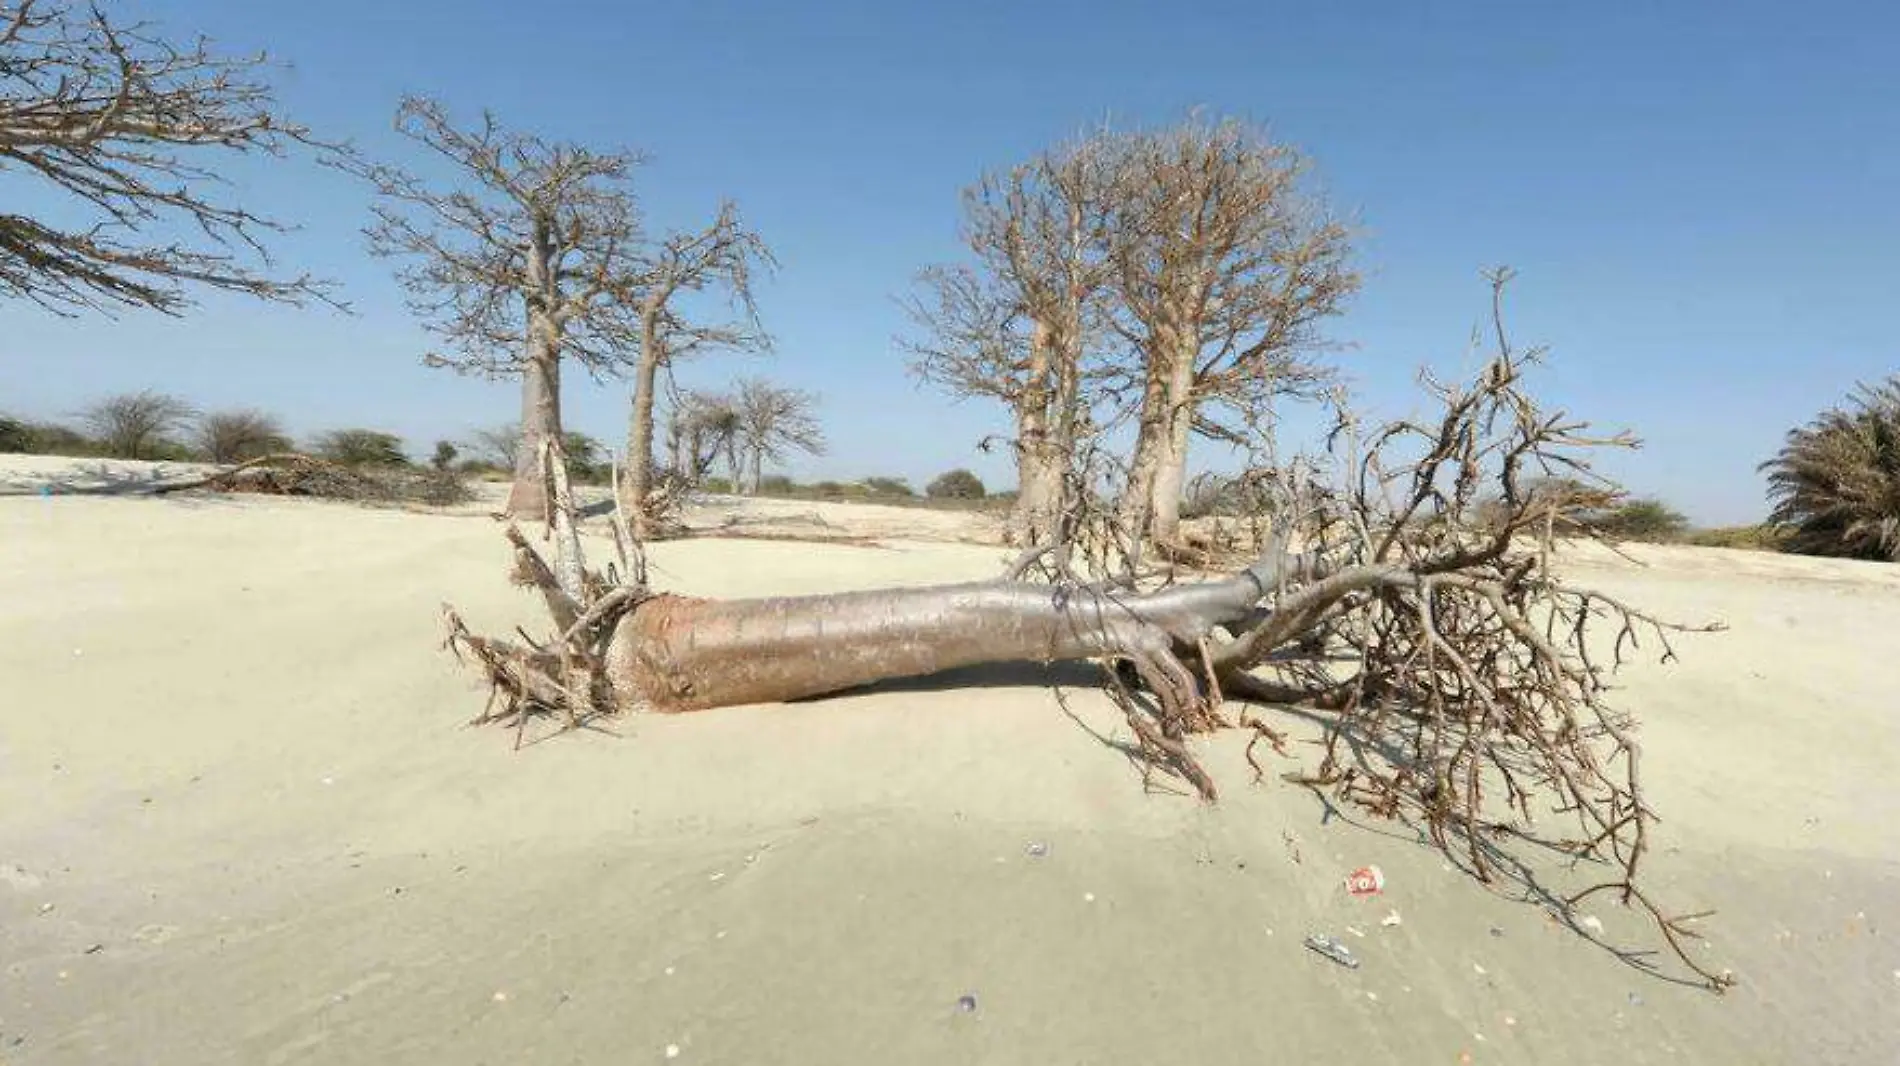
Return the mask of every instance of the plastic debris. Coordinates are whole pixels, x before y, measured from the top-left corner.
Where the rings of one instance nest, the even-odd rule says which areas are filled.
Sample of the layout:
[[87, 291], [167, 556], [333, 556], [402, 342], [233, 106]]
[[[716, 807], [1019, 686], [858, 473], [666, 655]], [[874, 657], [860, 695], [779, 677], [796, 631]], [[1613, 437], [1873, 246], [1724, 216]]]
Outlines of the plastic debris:
[[1479, 975], [1486, 975], [1488, 972], [1482, 965], [1474, 962], [1473, 965], [1474, 972]]
[[1028, 844], [1025, 849], [1027, 855], [1031, 857], [1045, 857], [1049, 852], [1049, 847], [1045, 842], [1035, 841]]
[[1385, 882], [1384, 875], [1377, 865], [1369, 865], [1352, 871], [1345, 879], [1345, 885], [1348, 892], [1355, 896], [1370, 896], [1382, 892]]
[[1356, 969], [1360, 968], [1360, 961], [1344, 944], [1332, 936], [1323, 934], [1315, 934], [1307, 937], [1304, 942], [1309, 949], [1347, 968]]
[[1095, 901], [1096, 897], [1094, 893], [1090, 892], [1091, 893], [1085, 893], [1083, 897], [1085, 903], [1092, 903]]
[[974, 994], [965, 994], [958, 999], [957, 1004], [958, 1010], [963, 1013], [974, 1013], [977, 1009], [977, 1000]]
[[1594, 936], [1601, 937], [1605, 931], [1600, 919], [1593, 915], [1586, 915], [1577, 922], [1580, 926]]
[[1397, 927], [1403, 924], [1403, 920], [1399, 913], [1395, 910], [1391, 910], [1385, 917], [1380, 920], [1380, 926], [1389, 928]]
[[1345, 931], [1354, 936], [1363, 939], [1366, 935], [1365, 931], [1353, 926], [1346, 926]]
[[676, 1044], [668, 1044], [663, 1051], [667, 1059], [672, 1059], [676, 1058], [680, 1055], [681, 1051], [680, 1047]]

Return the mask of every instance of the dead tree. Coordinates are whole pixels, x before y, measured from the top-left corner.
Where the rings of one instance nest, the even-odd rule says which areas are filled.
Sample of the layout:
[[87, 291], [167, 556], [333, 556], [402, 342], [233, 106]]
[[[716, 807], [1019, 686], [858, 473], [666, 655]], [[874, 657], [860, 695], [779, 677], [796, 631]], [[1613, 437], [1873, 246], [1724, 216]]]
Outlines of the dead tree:
[[[1227, 577], [1144, 592], [1101, 583], [1001, 581], [791, 598], [708, 602], [649, 590], [633, 540], [618, 522], [619, 572], [594, 574], [559, 553], [553, 566], [512, 528], [517, 577], [539, 591], [554, 621], [554, 636], [526, 644], [475, 635], [449, 610], [450, 646], [480, 662], [494, 689], [484, 717], [522, 728], [536, 715], [555, 713], [571, 725], [630, 710], [675, 711], [790, 700], [977, 663], [1087, 659], [1128, 666], [1152, 698], [1112, 685], [1147, 764], [1180, 775], [1211, 801], [1218, 787], [1192, 752], [1192, 735], [1236, 723], [1285, 752], [1280, 734], [1250, 713], [1231, 719], [1222, 697], [1301, 707], [1328, 723], [1320, 761], [1296, 779], [1382, 817], [1412, 821], [1481, 880], [1496, 875], [1498, 834], [1533, 835], [1552, 819], [1571, 828], [1543, 842], [1603, 864], [1609, 879], [1574, 898], [1609, 889], [1649, 912], [1680, 960], [1716, 990], [1729, 982], [1684, 950], [1688, 919], [1667, 917], [1641, 885], [1653, 816], [1645, 797], [1633, 721], [1607, 702], [1607, 681], [1642, 638], [1669, 659], [1674, 626], [1607, 595], [1569, 587], [1549, 567], [1551, 538], [1566, 497], [1525, 493], [1530, 478], [1555, 472], [1589, 478], [1588, 450], [1634, 443], [1540, 408], [1522, 382], [1539, 353], [1514, 350], [1499, 327], [1497, 355], [1473, 383], [1430, 387], [1443, 409], [1436, 421], [1391, 423], [1363, 439], [1348, 423], [1334, 434], [1336, 477], [1279, 476], [1283, 515], [1260, 559]], [[1479, 528], [1469, 520], [1476, 504], [1495, 492], [1505, 520]], [[579, 552], [569, 524], [556, 546]]]
[[1122, 497], [1123, 523], [1165, 545], [1177, 541], [1190, 438], [1196, 431], [1235, 443], [1246, 440], [1247, 431], [1222, 422], [1220, 407], [1257, 412], [1266, 397], [1309, 389], [1324, 376], [1312, 357], [1322, 342], [1317, 329], [1358, 288], [1359, 277], [1347, 267], [1349, 231], [1301, 188], [1307, 165], [1296, 151], [1239, 122], [1205, 123], [1197, 118], [1167, 131], [1118, 135], [1110, 141], [1118, 182], [1107, 232], [1118, 307], [1115, 322], [1137, 357], [1127, 372], [1136, 393], [1137, 442]]
[[933, 267], [923, 272], [909, 310], [922, 335], [905, 343], [914, 355], [913, 368], [922, 378], [959, 396], [992, 396], [1010, 407], [1014, 417], [1018, 483], [1010, 539], [1028, 546], [1053, 543], [1065, 505], [1068, 476], [1078, 443], [1078, 425], [1091, 398], [1086, 393], [1090, 340], [1101, 331], [1107, 281], [1107, 227], [1114, 180], [1103, 139], [1093, 138], [1059, 149], [1001, 175], [987, 176], [964, 195], [964, 240], [976, 260], [974, 266]]
[[281, 276], [274, 272], [264, 242], [286, 226], [215, 195], [217, 160], [260, 154], [280, 157], [296, 146], [319, 147], [307, 130], [280, 115], [271, 86], [260, 77], [266, 56], [218, 56], [203, 39], [180, 45], [145, 23], [116, 21], [104, 5], [14, 0], [0, 3], [0, 167], [31, 187], [60, 194], [61, 207], [52, 220], [0, 212], [0, 295], [24, 298], [58, 314], [131, 307], [177, 314], [188, 306], [191, 289], [213, 289], [295, 304], [313, 296], [327, 299], [325, 286], [307, 276]]
[[563, 360], [577, 363], [593, 375], [618, 373], [632, 362], [623, 315], [641, 267], [642, 238], [629, 176], [639, 157], [625, 150], [605, 151], [506, 130], [487, 112], [474, 127], [457, 127], [440, 103], [411, 97], [398, 108], [397, 130], [457, 171], [459, 185], [437, 187], [398, 167], [352, 162], [348, 168], [370, 181], [379, 197], [369, 235], [372, 253], [401, 261], [398, 277], [408, 294], [410, 307], [442, 344], [424, 358], [429, 365], [522, 381], [521, 433], [506, 510], [515, 515], [540, 516], [547, 505], [541, 474], [543, 441], [562, 437], [560, 391]]
[[826, 447], [825, 437], [813, 411], [819, 399], [814, 393], [778, 386], [762, 379], [743, 379], [739, 384], [735, 403], [737, 418], [735, 446], [743, 451], [746, 463], [746, 492], [756, 495], [760, 489], [764, 461], [781, 462], [795, 452], [816, 456], [824, 454]]
[[108, 454], [118, 458], [138, 460], [158, 458], [174, 444], [173, 436], [183, 429], [196, 414], [195, 409], [184, 400], [148, 389], [109, 397], [94, 403], [83, 412], [82, 419]]
[[[643, 259], [637, 289], [630, 304], [637, 318], [633, 328], [637, 351], [626, 457], [627, 475], [622, 490], [635, 535], [645, 538], [657, 532], [660, 515], [649, 498], [655, 488], [652, 482], [656, 403], [660, 374], [678, 360], [706, 350], [768, 350], [771, 342], [759, 323], [751, 285], [754, 269], [776, 265], [764, 241], [745, 226], [735, 206], [726, 202], [713, 222], [699, 232], [674, 234]], [[695, 321], [684, 302], [692, 293], [722, 292], [731, 316], [710, 321]]]

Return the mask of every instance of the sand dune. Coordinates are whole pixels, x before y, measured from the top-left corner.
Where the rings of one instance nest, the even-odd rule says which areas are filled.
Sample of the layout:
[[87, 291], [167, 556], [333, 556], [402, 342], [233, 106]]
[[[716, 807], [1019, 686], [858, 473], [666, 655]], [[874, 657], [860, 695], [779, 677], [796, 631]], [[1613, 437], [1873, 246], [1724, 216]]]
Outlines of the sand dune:
[[[533, 619], [534, 604], [505, 581], [501, 542], [489, 520], [262, 499], [0, 499], [0, 1063], [641, 1063], [942, 1063], [1263, 1062], [1755, 1063], [1888, 1061], [1900, 1041], [1900, 712], [1893, 693], [1900, 628], [1900, 569], [1689, 549], [1640, 549], [1641, 566], [1591, 551], [1568, 558], [1572, 575], [1681, 618], [1724, 618], [1731, 632], [1683, 639], [1680, 665], [1632, 669], [1624, 698], [1642, 714], [1661, 826], [1657, 886], [1684, 907], [1716, 906], [1706, 953], [1743, 983], [1722, 999], [1651, 976], [1549, 920], [1517, 884], [1486, 890], [1393, 829], [1330, 818], [1313, 796], [1276, 781], [1253, 788], [1233, 736], [1207, 744], [1227, 796], [1218, 807], [1143, 791], [1132, 767], [1104, 742], [1119, 726], [1093, 691], [1074, 690], [1067, 716], [1033, 670], [992, 670], [814, 703], [622, 722], [619, 736], [569, 735], [513, 753], [503, 734], [460, 728], [484, 696], [439, 645], [438, 604], [452, 598], [479, 628]], [[679, 591], [710, 595], [786, 594], [991, 575], [1007, 553], [996, 548], [892, 539], [885, 548], [704, 539], [656, 546], [654, 578]], [[1648, 945], [1643, 922], [1609, 903], [1596, 910], [1613, 944]], [[1308, 932], [1339, 935], [1364, 961], [1348, 971], [1300, 947]], [[1382, 897], [1351, 899], [1339, 879], [1368, 861], [1387, 873]]]

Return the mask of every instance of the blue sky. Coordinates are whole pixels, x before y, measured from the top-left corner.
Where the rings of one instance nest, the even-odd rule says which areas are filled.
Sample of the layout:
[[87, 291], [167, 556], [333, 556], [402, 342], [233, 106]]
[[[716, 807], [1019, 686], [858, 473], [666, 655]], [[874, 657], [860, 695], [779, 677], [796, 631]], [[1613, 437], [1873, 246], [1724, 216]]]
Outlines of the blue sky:
[[[1479, 270], [1503, 262], [1519, 268], [1511, 322], [1517, 339], [1553, 348], [1542, 391], [1572, 413], [1638, 432], [1647, 447], [1603, 464], [1637, 491], [1662, 495], [1704, 523], [1752, 521], [1766, 509], [1756, 468], [1789, 429], [1900, 362], [1888, 313], [1900, 297], [1900, 81], [1891, 58], [1900, 12], [1883, 4], [1433, 4], [841, 3], [811, 4], [561, 2], [143, 0], [135, 9], [238, 50], [267, 49], [292, 67], [278, 79], [288, 110], [301, 121], [383, 156], [401, 151], [389, 127], [400, 94], [430, 93], [465, 115], [488, 106], [513, 126], [648, 153], [638, 184], [654, 228], [694, 225], [730, 196], [774, 247], [783, 267], [759, 292], [776, 355], [710, 357], [680, 376], [701, 385], [755, 372], [822, 393], [833, 453], [794, 468], [801, 478], [901, 473], [917, 482], [964, 464], [999, 486], [1013, 481], [1003, 457], [977, 455], [974, 442], [1008, 424], [1000, 408], [950, 401], [914, 383], [892, 338], [906, 327], [896, 301], [919, 266], [955, 257], [959, 189], [1094, 122], [1167, 122], [1195, 107], [1256, 120], [1309, 154], [1334, 207], [1359, 219], [1365, 290], [1331, 330], [1363, 405], [1383, 416], [1417, 410], [1416, 368], [1461, 369], [1486, 297]], [[211, 298], [181, 321], [150, 314], [65, 321], [17, 303], [0, 307], [0, 410], [61, 417], [106, 391], [159, 386], [208, 407], [254, 403], [280, 412], [297, 432], [364, 424], [401, 432], [414, 450], [515, 416], [514, 390], [421, 366], [426, 338], [404, 312], [385, 265], [363, 253], [367, 196], [342, 176], [292, 162], [237, 174], [245, 201], [303, 226], [279, 245], [284, 263], [339, 279], [356, 317]], [[623, 436], [625, 389], [572, 376], [566, 397], [569, 425], [613, 441]], [[19, 175], [0, 173], [7, 197], [34, 204]]]

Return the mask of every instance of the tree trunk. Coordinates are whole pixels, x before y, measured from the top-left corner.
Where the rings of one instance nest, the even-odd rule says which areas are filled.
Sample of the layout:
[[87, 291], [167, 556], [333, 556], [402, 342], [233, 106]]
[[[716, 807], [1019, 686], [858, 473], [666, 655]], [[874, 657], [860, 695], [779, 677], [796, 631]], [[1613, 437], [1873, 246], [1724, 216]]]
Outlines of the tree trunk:
[[1054, 393], [1051, 387], [1052, 363], [1059, 356], [1054, 350], [1054, 331], [1045, 323], [1037, 320], [1033, 327], [1026, 384], [1017, 400], [1017, 441], [1018, 493], [1009, 529], [1011, 541], [1026, 548], [1052, 542], [1055, 521], [1060, 509], [1064, 456], [1057, 452], [1050, 422]]
[[1168, 422], [1166, 408], [1168, 400], [1167, 368], [1155, 353], [1170, 350], [1151, 342], [1138, 418], [1136, 443], [1119, 503], [1121, 528], [1132, 538], [1145, 538], [1150, 527], [1153, 499], [1153, 488], [1165, 441]]
[[625, 465], [627, 474], [621, 504], [630, 518], [635, 538], [645, 539], [653, 536], [653, 516], [649, 514], [647, 503], [652, 487], [655, 394], [657, 389], [657, 372], [664, 359], [665, 353], [656, 312], [650, 309], [642, 313], [640, 358], [637, 364]]
[[547, 493], [542, 461], [542, 442], [549, 439], [561, 440], [562, 429], [559, 405], [560, 374], [557, 349], [547, 343], [537, 343], [534, 339], [542, 334], [534, 328], [531, 317], [531, 344], [537, 348], [523, 366], [521, 431], [513, 480], [505, 509], [509, 515], [538, 519], [547, 514]]
[[1215, 626], [1242, 622], [1274, 583], [1277, 561], [1267, 559], [1227, 579], [1173, 587], [1140, 597], [1004, 581], [791, 598], [713, 601], [664, 595], [645, 602], [618, 622], [604, 656], [605, 675], [619, 708], [682, 711], [814, 697], [886, 680], [922, 676], [969, 665], [1023, 661], [1048, 663], [1111, 656], [1133, 660], [1149, 683], [1192, 694], [1196, 680], [1181, 662]]
[[1196, 352], [1182, 350], [1177, 352], [1169, 367], [1168, 395], [1151, 486], [1150, 535], [1157, 544], [1168, 545], [1178, 542], [1181, 504], [1186, 482], [1185, 472], [1196, 401], [1193, 391]]
[[762, 490], [762, 472], [763, 450], [755, 446], [750, 449], [748, 460], [749, 469], [748, 482], [748, 495], [757, 496]]

